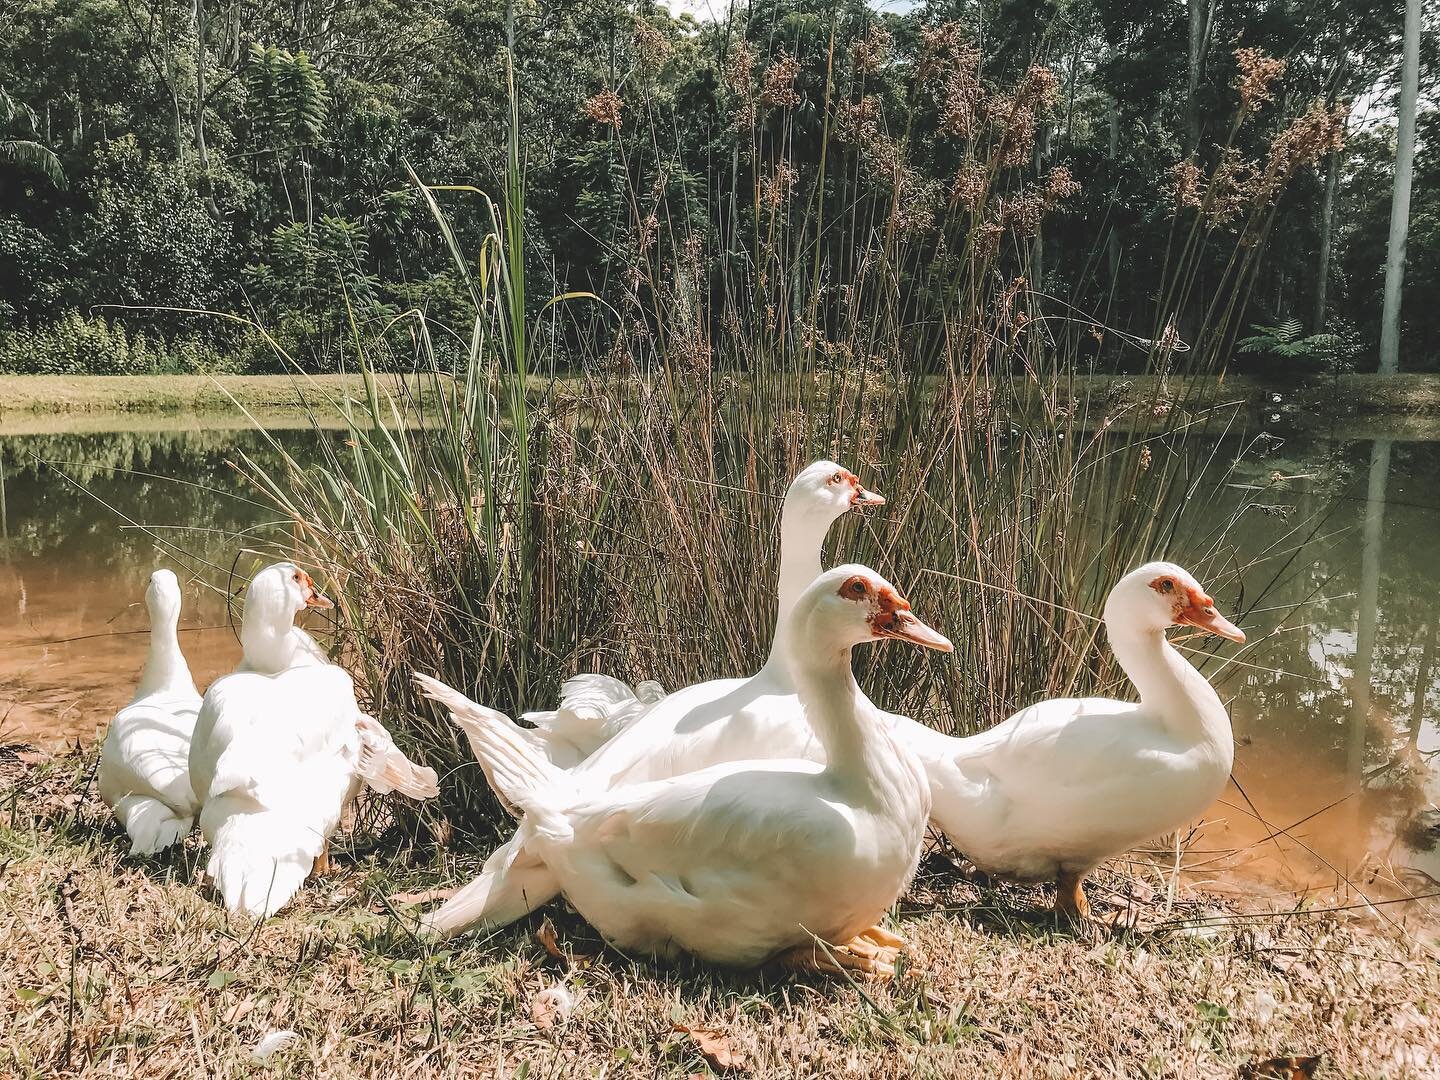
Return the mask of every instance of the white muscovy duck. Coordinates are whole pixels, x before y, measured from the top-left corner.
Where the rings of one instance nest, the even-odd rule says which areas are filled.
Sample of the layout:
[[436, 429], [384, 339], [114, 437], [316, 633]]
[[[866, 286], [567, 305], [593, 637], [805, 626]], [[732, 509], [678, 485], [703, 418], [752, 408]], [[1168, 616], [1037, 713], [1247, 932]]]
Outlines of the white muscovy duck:
[[[811, 727], [805, 723], [785, 653], [779, 644], [781, 628], [799, 596], [821, 572], [822, 545], [832, 523], [853, 507], [884, 504], [884, 497], [864, 488], [855, 474], [831, 461], [818, 461], [803, 469], [790, 484], [782, 505], [776, 630], [767, 662], [752, 678], [714, 680], [683, 688], [650, 705], [620, 704], [611, 715], [622, 729], [574, 768], [584, 774], [586, 783], [603, 787], [669, 777], [723, 762], [759, 757], [803, 757], [816, 746]], [[508, 924], [554, 898], [560, 887], [543, 862], [527, 855], [519, 833], [490, 856], [481, 873], [422, 921], [424, 928], [450, 937], [478, 925], [493, 927]], [[549, 756], [534, 730], [513, 726], [518, 737]], [[472, 750], [482, 759], [472, 735]]]
[[1113, 653], [1141, 697], [1138, 703], [1103, 698], [1053, 699], [1037, 702], [985, 732], [965, 738], [950, 737], [908, 720], [896, 725], [897, 736], [922, 759], [931, 783], [934, 822], [979, 869], [1001, 876], [1058, 883], [1057, 911], [1081, 920], [1089, 915], [1081, 881], [1099, 863], [1195, 820], [1218, 797], [1230, 777], [1234, 748], [1230, 717], [1212, 685], [1165, 639], [1168, 626], [1190, 626], [1243, 644], [1246, 635], [1216, 610], [1213, 600], [1189, 572], [1170, 562], [1151, 562], [1122, 577], [1109, 594], [1103, 615]]
[[929, 813], [929, 785], [917, 757], [899, 743], [853, 679], [850, 650], [862, 642], [893, 639], [948, 652], [952, 644], [913, 615], [908, 604], [883, 577], [863, 566], [845, 565], [818, 576], [795, 604], [777, 643], [793, 675], [804, 716], [824, 750], [826, 765], [799, 758], [735, 761], [655, 781], [609, 787], [576, 770], [559, 771], [520, 736], [510, 719], [421, 674], [415, 677], [424, 692], [448, 706], [468, 732], [490, 780], [503, 800], [524, 812], [520, 832], [524, 848], [547, 866], [574, 907], [613, 944], [623, 950], [667, 956], [682, 950], [714, 963], [748, 968], [782, 954], [791, 965], [825, 971], [838, 966], [884, 976], [900, 940], [877, 926], [914, 874]]
[[134, 697], [112, 720], [103, 743], [97, 777], [98, 792], [131, 838], [131, 855], [154, 855], [189, 834], [199, 805], [189, 783], [188, 756], [201, 700], [177, 639], [182, 596], [176, 575], [166, 568], [153, 572], [145, 596], [150, 628], [148, 652]]
[[[534, 726], [523, 735], [555, 765], [569, 769], [586, 759], [666, 695], [659, 682], [646, 681], [633, 688], [621, 680], [603, 674], [581, 673], [563, 683], [560, 706], [554, 711], [531, 711], [521, 717]], [[854, 506], [884, 505], [884, 497], [864, 488], [857, 475], [832, 461], [820, 459], [798, 473], [787, 490], [782, 506], [777, 626], [796, 599], [821, 570], [822, 544], [833, 522]], [[702, 685], [717, 687], [719, 680]]]
[[241, 631], [244, 660], [236, 672], [214, 682], [203, 699], [188, 760], [194, 796], [201, 802], [200, 825], [212, 849], [207, 872], [228, 909], [267, 918], [286, 904], [327, 851], [328, 838], [340, 822], [344, 807], [364, 782], [379, 792], [397, 791], [420, 800], [438, 793], [434, 771], [414, 764], [397, 749], [384, 727], [359, 710], [350, 675], [329, 661], [311, 638], [294, 626], [295, 616], [306, 608], [332, 608], [305, 571], [288, 562], [271, 565], [257, 574], [248, 587]]

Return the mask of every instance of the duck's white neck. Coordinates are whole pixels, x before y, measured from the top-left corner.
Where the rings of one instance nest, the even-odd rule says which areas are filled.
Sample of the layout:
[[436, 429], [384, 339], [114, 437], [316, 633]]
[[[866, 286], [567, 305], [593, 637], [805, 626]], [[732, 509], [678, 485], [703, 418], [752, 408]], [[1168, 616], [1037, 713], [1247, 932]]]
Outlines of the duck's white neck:
[[241, 641], [246, 665], [253, 671], [266, 674], [276, 674], [291, 667], [295, 661], [299, 640], [292, 632], [294, 615], [276, 604], [252, 601], [247, 606], [241, 625]]
[[1233, 733], [1228, 715], [1218, 695], [1207, 679], [1198, 671], [1167, 641], [1163, 630], [1137, 630], [1107, 622], [1107, 631], [1113, 653], [1139, 694], [1143, 709], [1160, 718], [1176, 737], [1195, 744], [1213, 744], [1222, 756], [1233, 758]]
[[791, 624], [783, 635], [783, 645], [803, 712], [824, 752], [826, 774], [845, 788], [853, 800], [871, 798], [879, 803], [892, 801], [904, 777], [893, 741], [871, 702], [858, 686], [852, 671], [851, 646], [834, 646], [806, 627]]
[[770, 652], [763, 670], [769, 675], [790, 685], [794, 685], [782, 641], [789, 617], [801, 595], [822, 571], [821, 563], [823, 543], [835, 517], [812, 510], [804, 510], [788, 502], [782, 509], [777, 614]]
[[178, 641], [179, 608], [156, 611], [155, 607], [150, 607], [150, 628], [149, 647], [136, 692], [136, 699], [161, 693], [197, 695], [197, 691]]

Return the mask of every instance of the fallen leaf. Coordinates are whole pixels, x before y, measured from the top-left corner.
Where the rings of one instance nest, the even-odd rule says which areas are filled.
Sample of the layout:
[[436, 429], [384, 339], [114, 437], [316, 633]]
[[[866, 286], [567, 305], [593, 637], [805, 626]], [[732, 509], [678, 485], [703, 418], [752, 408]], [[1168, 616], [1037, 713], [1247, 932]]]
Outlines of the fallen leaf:
[[594, 955], [575, 951], [567, 952], [560, 946], [555, 927], [547, 915], [535, 932], [536, 939], [544, 948], [549, 957], [576, 967], [585, 967], [594, 960]]
[[246, 998], [237, 1002], [224, 1012], [222, 1017], [224, 1025], [233, 1026], [255, 1008], [256, 1001], [254, 998]]
[[555, 929], [550, 917], [546, 916], [542, 921], [535, 934], [536, 938], [551, 958], [565, 960], [565, 955], [559, 946]]
[[1262, 1061], [1251, 1061], [1241, 1067], [1239, 1075], [1242, 1080], [1312, 1080], [1321, 1061], [1321, 1055], [1313, 1056], [1289, 1056], [1269, 1058]]
[[569, 1019], [577, 999], [564, 985], [556, 985], [541, 991], [535, 995], [531, 1002], [531, 1018], [536, 1027], [542, 1030], [548, 1030]]
[[694, 1027], [679, 1024], [675, 1024], [673, 1030], [688, 1035], [701, 1055], [713, 1069], [724, 1071], [749, 1071], [749, 1065], [742, 1050], [733, 1044], [726, 1033], [718, 1029]]

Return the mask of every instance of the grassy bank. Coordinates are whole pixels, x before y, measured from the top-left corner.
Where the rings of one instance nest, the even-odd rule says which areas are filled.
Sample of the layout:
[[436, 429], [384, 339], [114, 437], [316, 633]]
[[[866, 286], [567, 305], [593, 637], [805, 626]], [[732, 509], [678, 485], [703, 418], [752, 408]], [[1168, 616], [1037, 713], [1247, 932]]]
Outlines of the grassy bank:
[[[88, 757], [32, 762], [3, 750], [7, 774], [0, 831], [0, 945], [8, 959], [0, 970], [3, 1072], [16, 1076], [241, 1076], [261, 1073], [248, 1056], [265, 1033], [290, 1028], [299, 1038], [269, 1062], [272, 1075], [691, 1077], [721, 1073], [762, 1077], [1233, 1076], [1248, 1062], [1283, 1054], [1325, 1054], [1324, 1076], [1425, 1077], [1440, 1053], [1440, 1027], [1431, 1013], [1440, 995], [1440, 969], [1401, 933], [1341, 911], [1242, 918], [1186, 891], [1167, 913], [1164, 876], [1138, 866], [1099, 876], [1098, 907], [1113, 913], [1115, 895], [1131, 890], [1143, 930], [1091, 942], [1060, 931], [1036, 910], [1046, 902], [1040, 890], [981, 888], [933, 857], [895, 913], [895, 926], [910, 942], [906, 973], [892, 985], [862, 988], [765, 972], [739, 974], [637, 961], [603, 949], [579, 920], [554, 912], [560, 945], [575, 961], [552, 958], [537, 940], [538, 916], [497, 935], [426, 946], [409, 933], [414, 918], [386, 898], [461, 880], [469, 859], [406, 860], [392, 843], [341, 858], [339, 872], [306, 889], [294, 907], [263, 926], [228, 917], [197, 885], [204, 855], [193, 844], [156, 860], [127, 861], [123, 838], [93, 794]], [[532, 1014], [537, 993], [562, 981], [579, 997], [570, 1018], [549, 1028]], [[677, 1025], [712, 1033], [711, 1056]], [[717, 1048], [735, 1052], [739, 1067], [722, 1068]]]
[[[273, 375], [239, 376], [172, 375], [142, 376], [33, 376], [0, 376], [0, 415], [15, 413], [138, 413], [237, 412], [237, 405], [251, 411], [289, 412], [302, 417], [309, 411], [336, 414], [335, 401], [365, 398], [364, 378], [358, 375]], [[378, 377], [391, 392], [424, 402], [433, 394], [433, 379], [384, 374]]]
[[[308, 406], [325, 407], [342, 396], [364, 400], [364, 378], [359, 375], [263, 375], [239, 376], [161, 375], [157, 376], [0, 376], [0, 412], [130, 412], [167, 413], [203, 411], [233, 411], [236, 403], [252, 411], [289, 409], [301, 412]], [[1440, 374], [1410, 374], [1386, 377], [1348, 374], [1339, 376], [1281, 380], [1234, 375], [1202, 383], [1187, 393], [1190, 403], [1209, 406], [1229, 402], [1268, 405], [1268, 395], [1280, 391], [1288, 404], [1317, 415], [1440, 416]], [[1116, 396], [1141, 401], [1153, 400], [1163, 381], [1153, 375], [1098, 375], [1073, 379], [1077, 390], [1094, 397]], [[410, 396], [426, 398], [434, 391], [430, 376], [381, 375], [381, 382]], [[542, 388], [548, 380], [536, 379], [535, 385]]]

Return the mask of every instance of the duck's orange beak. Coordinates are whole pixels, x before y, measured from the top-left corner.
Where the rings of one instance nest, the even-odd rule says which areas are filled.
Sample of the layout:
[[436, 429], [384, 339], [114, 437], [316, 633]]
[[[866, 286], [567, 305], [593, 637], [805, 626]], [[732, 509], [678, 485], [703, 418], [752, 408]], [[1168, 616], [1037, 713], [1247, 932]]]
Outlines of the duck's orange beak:
[[1192, 593], [1189, 604], [1176, 615], [1176, 623], [1184, 625], [1190, 625], [1236, 642], [1243, 644], [1246, 640], [1245, 633], [1219, 613], [1210, 597], [1202, 593]]
[[882, 636], [907, 641], [918, 646], [947, 653], [954, 652], [953, 643], [937, 631], [930, 627], [907, 610], [892, 613], [887, 627], [879, 628]]
[[300, 582], [304, 590], [306, 607], [325, 610], [334, 608], [333, 602], [318, 591], [312, 578], [306, 572], [300, 571]]
[[954, 651], [954, 645], [948, 639], [916, 617], [910, 609], [909, 601], [887, 589], [882, 589], [879, 599], [881, 610], [870, 618], [871, 628], [878, 638], [902, 640], [926, 648], [948, 653]]
[[852, 488], [850, 503], [851, 507], [884, 505], [886, 501], [884, 496], [867, 489], [862, 485], [858, 476], [846, 469], [841, 469], [840, 474]]

